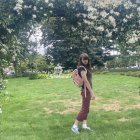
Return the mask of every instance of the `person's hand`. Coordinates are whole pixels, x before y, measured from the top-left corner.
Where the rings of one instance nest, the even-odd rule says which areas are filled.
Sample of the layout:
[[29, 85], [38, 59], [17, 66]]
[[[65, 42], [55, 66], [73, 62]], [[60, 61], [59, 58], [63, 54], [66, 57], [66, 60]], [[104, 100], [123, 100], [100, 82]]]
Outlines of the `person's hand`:
[[92, 94], [91, 97], [92, 100], [96, 100], [94, 99], [96, 98], [94, 94]]
[[91, 92], [91, 99], [94, 100], [95, 100], [96, 97], [95, 96], [93, 92]]

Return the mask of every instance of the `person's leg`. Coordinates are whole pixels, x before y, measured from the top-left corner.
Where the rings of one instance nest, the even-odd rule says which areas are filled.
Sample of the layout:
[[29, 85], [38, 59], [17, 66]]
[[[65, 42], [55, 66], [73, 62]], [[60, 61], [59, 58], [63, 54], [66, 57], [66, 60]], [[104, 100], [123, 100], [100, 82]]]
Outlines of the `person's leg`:
[[87, 119], [89, 111], [90, 104], [91, 96], [90, 98], [90, 94], [87, 90], [87, 96], [84, 100], [84, 108], [83, 113], [84, 111], [83, 120], [82, 128], [87, 129], [91, 130], [89, 129], [91, 128], [87, 126]]
[[82, 107], [80, 111], [77, 116], [77, 120], [81, 122], [84, 122], [82, 121], [87, 119], [87, 116], [89, 112], [90, 98], [91, 98], [89, 92], [85, 98], [85, 96], [83, 92], [81, 93], [82, 95]]
[[83, 92], [81, 93], [82, 97], [82, 107], [79, 113], [78, 114], [76, 119], [80, 122], [86, 123], [87, 122], [87, 118], [89, 111], [90, 102], [90, 98], [91, 98], [89, 93], [88, 92], [86, 99]]
[[87, 124], [87, 120], [83, 120], [83, 124]]
[[[83, 108], [84, 104], [83, 106], [83, 100], [82, 102], [82, 106], [81, 110], [78, 114], [71, 129], [73, 132], [78, 133], [79, 133], [78, 129], [78, 125], [80, 121], [81, 123], [83, 121], [83, 117], [82, 112]], [[82, 93], [81, 94], [82, 96]]]
[[87, 127], [87, 120], [83, 120], [82, 124], [82, 128]]
[[79, 121], [76, 119], [71, 129], [73, 132], [78, 134], [79, 132], [78, 125]]
[[91, 130], [91, 128], [87, 126], [87, 120], [84, 120], [82, 126], [83, 129]]
[[[81, 93], [82, 97], [82, 106], [81, 110], [78, 114], [76, 119], [72, 127], [72, 129], [76, 130], [75, 132], [76, 132], [77, 134], [78, 126], [79, 122], [83, 122], [83, 120], [86, 125], [87, 121], [87, 116], [89, 111], [90, 99], [90, 95], [91, 94], [87, 93], [87, 97], [85, 99], [85, 95], [82, 91]], [[72, 131], [74, 132], [73, 130]]]
[[78, 128], [79, 121], [76, 119], [74, 123], [74, 126], [75, 124]]

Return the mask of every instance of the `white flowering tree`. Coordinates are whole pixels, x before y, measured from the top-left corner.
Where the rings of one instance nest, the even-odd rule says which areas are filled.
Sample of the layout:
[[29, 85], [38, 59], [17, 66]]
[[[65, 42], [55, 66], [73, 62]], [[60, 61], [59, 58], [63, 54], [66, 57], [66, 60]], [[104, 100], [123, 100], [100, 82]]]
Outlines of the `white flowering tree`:
[[46, 46], [50, 45], [54, 46], [47, 49], [47, 54], [52, 56], [55, 63], [63, 62], [61, 63], [67, 67], [72, 67], [77, 61], [77, 55], [84, 51], [88, 53], [91, 57], [93, 63], [96, 64], [102, 65], [109, 57], [104, 54], [105, 51], [109, 51], [114, 49], [118, 51], [122, 54], [129, 54], [135, 51], [137, 52], [137, 49], [139, 45], [139, 41], [140, 21], [140, 8], [138, 3], [135, 3], [128, 0], [126, 1], [122, 0], [114, 1], [108, 0], [104, 1], [102, 0], [98, 1], [86, 0], [88, 1], [80, 0], [38, 0], [12, 0], [10, 1], [6, 0], [4, 1], [0, 1], [0, 11], [1, 15], [0, 24], [0, 61], [0, 65], [2, 69], [8, 63], [13, 63], [15, 68], [24, 60], [28, 53], [29, 49], [29, 39], [34, 32], [34, 28], [36, 28], [36, 26], [40, 26], [43, 33], [42, 43]]
[[[14, 0], [10, 1], [6, 0], [7, 1], [0, 1], [0, 11], [2, 19], [0, 19], [0, 30], [1, 34], [0, 35], [0, 55], [1, 53], [0, 60], [0, 65], [1, 71], [2, 73], [2, 69], [6, 63], [13, 63], [16, 73], [18, 72], [19, 67], [22, 60], [25, 60], [25, 58], [29, 52], [29, 39], [34, 32], [34, 28], [36, 25], [38, 20], [39, 21], [40, 21], [44, 15], [42, 16], [41, 14], [43, 10], [42, 4], [43, 5], [44, 5], [40, 0], [40, 2], [36, 0], [37, 1], [31, 0], [33, 1]], [[45, 1], [42, 2], [46, 3]]]
[[[1, 98], [3, 94], [1, 94], [2, 92], [6, 87], [5, 80], [3, 79], [4, 77], [3, 68], [4, 68], [12, 63], [15, 67], [16, 70], [17, 66], [18, 65], [19, 65], [21, 59], [25, 59], [25, 53], [28, 52], [27, 44], [26, 43], [28, 40], [31, 33], [32, 25], [35, 24], [34, 18], [35, 16], [34, 15], [35, 13], [32, 7], [32, 6], [37, 4], [37, 1], [32, 1], [14, 0], [3, 0], [5, 1], [0, 1], [0, 110], [1, 110]], [[40, 20], [39, 17], [38, 20]]]
[[93, 64], [103, 65], [104, 61], [112, 58], [104, 53], [112, 50], [116, 50], [123, 56], [127, 55], [126, 61], [131, 57], [136, 61], [140, 61], [140, 4], [135, 1], [131, 0], [119, 0], [115, 1], [109, 0], [45, 0], [1, 0], [0, 3], [0, 93], [5, 87], [3, 79], [3, 68], [7, 66], [12, 63], [16, 71], [18, 71], [18, 67], [22, 65], [22, 61], [26, 60], [32, 49], [30, 44], [30, 38], [34, 32], [34, 28], [35, 30], [38, 26], [43, 33], [43, 37], [41, 43], [45, 46], [51, 45], [51, 47], [48, 47], [46, 55], [51, 57], [51, 61], [53, 60], [55, 64], [60, 63], [66, 67], [73, 67], [77, 64], [78, 55], [82, 52], [87, 52], [90, 56]]
[[[67, 67], [72, 66], [77, 62], [77, 58], [78, 54], [84, 51], [88, 53], [91, 57], [94, 63], [103, 64], [104, 61], [110, 57], [105, 56], [103, 51], [109, 51], [115, 49], [122, 54], [126, 54], [129, 49], [129, 53], [133, 51], [138, 47], [134, 47], [134, 43], [138, 45], [139, 38], [140, 10], [139, 5], [135, 3], [130, 2], [129, 0], [125, 1], [113, 1], [109, 0], [105, 1], [102, 0], [98, 1], [86, 0], [88, 1], [80, 0], [38, 0], [14, 0], [10, 1], [6, 1], [0, 1], [0, 7], [1, 17], [3, 17], [0, 21], [0, 29], [1, 33], [0, 38], [1, 47], [0, 52], [4, 57], [1, 59], [1, 63], [6, 63], [7, 60], [13, 62], [16, 68], [22, 59], [24, 60], [24, 58], [28, 52], [29, 40], [30, 36], [33, 34], [35, 26], [41, 26], [42, 28], [43, 36], [42, 43], [46, 46], [50, 44], [54, 47], [49, 48], [47, 52], [49, 54], [53, 57], [56, 64], [62, 61], [62, 64]], [[7, 54], [7, 57], [4, 56]], [[66, 58], [65, 60], [62, 58]]]
[[72, 66], [76, 63], [78, 54], [84, 51], [88, 53], [94, 61], [94, 63], [103, 64], [103, 61], [110, 58], [102, 53], [106, 51], [116, 50], [122, 54], [122, 55], [127, 54], [128, 50], [131, 52], [135, 50], [134, 43], [139, 43], [139, 30], [140, 32], [139, 25], [140, 18], [139, 9], [139, 4], [128, 1], [110, 1], [112, 0], [104, 1], [91, 1], [75, 0], [71, 1], [65, 0], [61, 0], [59, 1], [51, 1], [50, 7], [51, 7], [49, 20], [44, 21], [42, 30], [44, 35], [43, 42], [46, 45], [50, 44], [54, 46], [48, 49], [47, 53], [53, 56], [56, 63], [62, 62], [63, 65], [67, 67]]

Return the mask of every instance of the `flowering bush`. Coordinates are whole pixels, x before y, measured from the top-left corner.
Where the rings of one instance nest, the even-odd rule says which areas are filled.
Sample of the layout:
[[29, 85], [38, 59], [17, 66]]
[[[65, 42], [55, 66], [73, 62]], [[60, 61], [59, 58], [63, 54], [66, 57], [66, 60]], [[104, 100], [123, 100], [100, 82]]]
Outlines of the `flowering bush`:
[[35, 73], [36, 72], [32, 73], [29, 75], [29, 79], [31, 80], [38, 79], [48, 79], [61, 78], [70, 78], [71, 77], [71, 73], [63, 74], [60, 75], [52, 74], [47, 75], [49, 74]]
[[2, 113], [2, 102], [5, 100], [9, 99], [8, 92], [3, 90], [7, 89], [6, 88], [7, 82], [7, 80], [2, 80], [4, 79], [0, 78], [0, 113]]

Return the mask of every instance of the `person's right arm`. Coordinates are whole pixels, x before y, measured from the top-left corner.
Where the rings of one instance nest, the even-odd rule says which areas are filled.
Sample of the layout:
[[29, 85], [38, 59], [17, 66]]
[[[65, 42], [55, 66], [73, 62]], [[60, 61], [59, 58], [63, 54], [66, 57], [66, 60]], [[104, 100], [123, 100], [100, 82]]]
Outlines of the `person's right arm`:
[[87, 78], [86, 73], [84, 70], [82, 71], [81, 72], [81, 76], [85, 84], [89, 91], [91, 95], [91, 98], [94, 99], [95, 99], [95, 96], [93, 91]]

